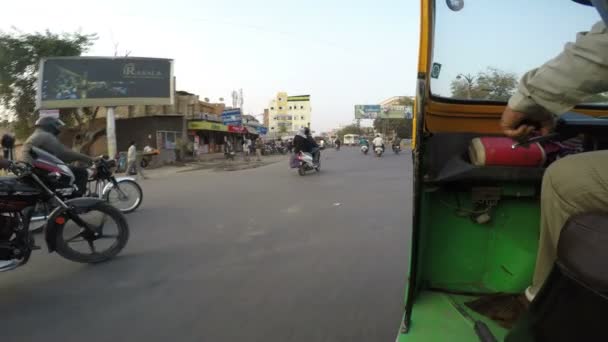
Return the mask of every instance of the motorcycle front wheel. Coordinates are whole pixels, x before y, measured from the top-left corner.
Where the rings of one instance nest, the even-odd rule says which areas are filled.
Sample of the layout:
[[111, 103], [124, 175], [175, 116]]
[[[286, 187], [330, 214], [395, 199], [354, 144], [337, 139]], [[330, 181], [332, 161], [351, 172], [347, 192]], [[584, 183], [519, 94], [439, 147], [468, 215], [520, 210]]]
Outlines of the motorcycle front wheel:
[[117, 184], [118, 188], [115, 186], [111, 187], [105, 195], [104, 199], [113, 206], [118, 209], [123, 213], [129, 213], [134, 211], [141, 205], [143, 198], [143, 191], [137, 182], [129, 179], [125, 179], [118, 182]]
[[58, 254], [67, 259], [75, 262], [86, 263], [99, 263], [107, 261], [111, 259], [121, 252], [126, 245], [129, 239], [129, 230], [127, 222], [124, 216], [119, 210], [104, 202], [100, 202], [93, 206], [85, 209], [80, 209], [71, 215], [75, 215], [91, 229], [85, 229], [82, 225], [77, 223], [67, 215], [63, 216], [66, 220], [64, 224], [58, 226], [55, 237], [56, 246], [56, 250]]
[[301, 176], [305, 176], [306, 172], [305, 170], [305, 166], [303, 164], [299, 166], [298, 170], [298, 174]]

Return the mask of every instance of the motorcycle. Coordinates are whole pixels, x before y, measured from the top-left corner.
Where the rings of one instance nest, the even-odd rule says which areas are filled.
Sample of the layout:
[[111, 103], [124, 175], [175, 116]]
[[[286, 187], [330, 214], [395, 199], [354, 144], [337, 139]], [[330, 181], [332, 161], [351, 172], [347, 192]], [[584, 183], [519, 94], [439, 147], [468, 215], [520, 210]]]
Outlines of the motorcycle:
[[366, 155], [368, 154], [369, 147], [365, 145], [362, 145], [361, 148], [361, 152]]
[[[0, 272], [12, 270], [27, 263], [33, 250], [40, 249], [35, 243], [32, 233], [28, 228], [34, 208], [41, 204], [53, 203], [55, 208], [45, 222], [44, 235], [49, 252], [56, 252], [68, 260], [84, 263], [100, 263], [115, 257], [126, 245], [129, 238], [129, 228], [123, 213], [100, 198], [75, 198], [64, 201], [63, 196], [76, 190], [74, 184], [75, 177], [70, 168], [57, 158], [37, 148], [32, 148], [33, 164], [19, 163], [10, 163], [8, 169], [16, 176], [0, 177], [0, 261]], [[105, 248], [97, 249], [102, 241], [108, 239], [116, 240]], [[115, 234], [107, 234], [112, 227]], [[78, 243], [81, 249], [74, 247]]]
[[[82, 197], [98, 198], [104, 200], [123, 213], [129, 213], [134, 211], [141, 205], [143, 198], [143, 192], [140, 186], [133, 177], [114, 177], [113, 170], [116, 166], [116, 160], [110, 160], [105, 156], [95, 160], [94, 165], [88, 170], [89, 176], [88, 186]], [[35, 213], [30, 222], [33, 223], [45, 221], [53, 208], [46, 204], [36, 207]], [[77, 192], [70, 190], [69, 185], [65, 183], [66, 179], [63, 184], [56, 184], [64, 190], [59, 191], [58, 195], [64, 200], [76, 198], [81, 196]], [[38, 154], [49, 154], [38, 149]], [[33, 231], [41, 228], [32, 226]]]
[[313, 159], [313, 155], [309, 153], [304, 152], [300, 152], [296, 157], [297, 162], [298, 174], [303, 177], [307, 171], [315, 170], [316, 172], [320, 172], [320, 160], [315, 163]]
[[393, 144], [392, 149], [395, 154], [399, 154], [401, 150], [401, 149], [400, 145], [394, 145]]
[[381, 146], [375, 146], [374, 149], [374, 151], [377, 157], [381, 157], [384, 151], [384, 148]]

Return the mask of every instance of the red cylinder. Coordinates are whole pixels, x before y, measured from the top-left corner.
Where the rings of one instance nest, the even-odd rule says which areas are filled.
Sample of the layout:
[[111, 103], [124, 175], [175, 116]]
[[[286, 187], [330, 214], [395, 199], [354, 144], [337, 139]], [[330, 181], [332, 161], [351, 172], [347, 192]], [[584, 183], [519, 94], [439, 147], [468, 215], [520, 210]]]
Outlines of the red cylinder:
[[512, 146], [514, 142], [512, 139], [504, 137], [480, 137], [472, 140], [469, 149], [469, 156], [472, 164], [479, 166], [506, 166], [529, 167], [539, 167], [545, 164], [546, 160], [546, 155], [544, 150], [540, 144], [536, 143], [525, 146], [517, 147], [513, 150]]

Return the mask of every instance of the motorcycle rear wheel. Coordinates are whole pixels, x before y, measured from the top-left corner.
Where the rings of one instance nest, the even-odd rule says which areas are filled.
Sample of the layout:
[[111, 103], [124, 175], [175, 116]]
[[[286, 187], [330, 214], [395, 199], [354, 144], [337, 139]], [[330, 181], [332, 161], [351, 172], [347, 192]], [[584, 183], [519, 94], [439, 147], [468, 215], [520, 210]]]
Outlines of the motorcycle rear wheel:
[[300, 165], [300, 167], [298, 169], [298, 174], [301, 176], [305, 176], [306, 172], [305, 170], [305, 166], [304, 165]]
[[[124, 249], [129, 239], [129, 228], [126, 220], [123, 214], [117, 209], [105, 202], [100, 202], [89, 208], [80, 211], [76, 214], [89, 225], [94, 225], [89, 219], [83, 217], [83, 215], [96, 212], [103, 215], [100, 223], [97, 227], [99, 235], [91, 236], [86, 229], [80, 227], [74, 222], [66, 217], [66, 223], [57, 227], [55, 238], [56, 246], [56, 252], [63, 257], [74, 262], [87, 263], [99, 263], [107, 261], [113, 258]], [[98, 252], [95, 246], [96, 241], [104, 240], [109, 238], [115, 238], [116, 241], [106, 249]], [[84, 253], [74, 248], [75, 243], [83, 242], [87, 244], [90, 253]], [[110, 234], [104, 233], [104, 229], [108, 228], [110, 221], [114, 222], [116, 229], [116, 234]], [[68, 230], [81, 229], [77, 234]], [[69, 236], [67, 239], [65, 235]]]

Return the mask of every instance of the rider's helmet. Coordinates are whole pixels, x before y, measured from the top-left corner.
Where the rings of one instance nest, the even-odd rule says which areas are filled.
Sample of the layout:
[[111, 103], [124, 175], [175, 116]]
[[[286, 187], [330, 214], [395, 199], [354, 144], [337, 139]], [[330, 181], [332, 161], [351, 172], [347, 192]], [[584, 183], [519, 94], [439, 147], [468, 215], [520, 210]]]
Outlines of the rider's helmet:
[[43, 130], [56, 136], [60, 134], [62, 127], [66, 125], [59, 119], [54, 117], [49, 116], [45, 116], [38, 119], [35, 123], [35, 127], [40, 128]]
[[582, 4], [590, 6], [594, 6], [600, 15], [603, 21], [608, 25], [608, 0], [572, 0], [580, 4]]

